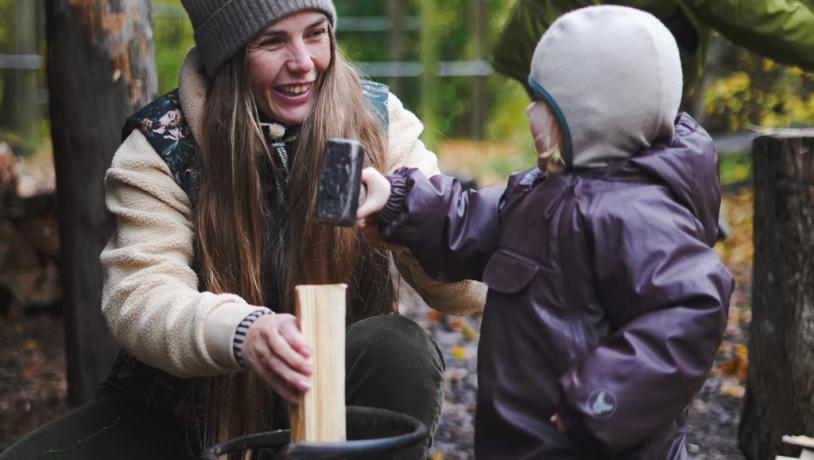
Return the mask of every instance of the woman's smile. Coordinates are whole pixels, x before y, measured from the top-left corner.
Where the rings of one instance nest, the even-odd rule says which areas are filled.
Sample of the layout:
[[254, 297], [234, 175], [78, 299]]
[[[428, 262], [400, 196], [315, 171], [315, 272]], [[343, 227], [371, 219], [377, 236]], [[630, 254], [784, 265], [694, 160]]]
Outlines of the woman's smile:
[[274, 89], [276, 95], [282, 103], [281, 105], [296, 105], [307, 104], [311, 101], [311, 97], [314, 86], [314, 82], [282, 85], [275, 86]]
[[280, 85], [274, 88], [285, 97], [296, 97], [310, 94], [313, 82], [298, 84]]

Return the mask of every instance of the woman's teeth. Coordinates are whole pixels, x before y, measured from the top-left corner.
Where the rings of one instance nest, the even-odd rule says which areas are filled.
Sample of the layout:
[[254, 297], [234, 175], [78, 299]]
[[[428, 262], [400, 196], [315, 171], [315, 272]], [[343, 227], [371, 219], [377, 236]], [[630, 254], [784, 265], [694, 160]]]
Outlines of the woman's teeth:
[[278, 86], [278, 90], [287, 95], [296, 96], [305, 93], [309, 89], [309, 85], [290, 85]]

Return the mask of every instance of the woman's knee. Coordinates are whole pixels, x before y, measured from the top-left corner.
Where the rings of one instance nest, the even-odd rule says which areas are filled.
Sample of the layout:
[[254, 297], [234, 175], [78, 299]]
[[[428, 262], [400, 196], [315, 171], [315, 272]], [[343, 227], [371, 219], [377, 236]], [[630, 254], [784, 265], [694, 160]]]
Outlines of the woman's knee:
[[348, 327], [346, 349], [349, 368], [354, 365], [373, 366], [381, 372], [389, 370], [399, 374], [418, 371], [428, 377], [441, 378], [445, 367], [444, 360], [434, 340], [416, 323], [402, 316], [394, 315], [381, 315], [364, 319]]
[[349, 404], [377, 407], [396, 411], [411, 415], [421, 420], [432, 430], [437, 422], [443, 400], [443, 383], [444, 361], [435, 343], [420, 326], [406, 318], [398, 316], [376, 316], [355, 323], [348, 328], [346, 357], [347, 361], [346, 396]]
[[[443, 376], [445, 365], [440, 351], [435, 343], [421, 327], [409, 319], [395, 316], [375, 316], [350, 325], [347, 332], [346, 357], [347, 361], [346, 394], [348, 404], [381, 408], [403, 413], [422, 421], [433, 434], [437, 424], [443, 402]], [[426, 454], [427, 444], [420, 444], [387, 456], [388, 459], [423, 459]]]

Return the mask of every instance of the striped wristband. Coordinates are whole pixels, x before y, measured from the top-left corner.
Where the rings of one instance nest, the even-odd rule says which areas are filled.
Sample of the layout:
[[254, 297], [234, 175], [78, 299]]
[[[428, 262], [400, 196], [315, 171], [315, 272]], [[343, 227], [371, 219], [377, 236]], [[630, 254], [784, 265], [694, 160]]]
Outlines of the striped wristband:
[[247, 333], [251, 325], [260, 317], [266, 315], [273, 314], [273, 311], [266, 309], [260, 309], [262, 310], [257, 310], [251, 313], [244, 318], [237, 327], [235, 333], [233, 341], [233, 354], [237, 362], [240, 367], [245, 367], [245, 363], [243, 359], [242, 351], [246, 336]]

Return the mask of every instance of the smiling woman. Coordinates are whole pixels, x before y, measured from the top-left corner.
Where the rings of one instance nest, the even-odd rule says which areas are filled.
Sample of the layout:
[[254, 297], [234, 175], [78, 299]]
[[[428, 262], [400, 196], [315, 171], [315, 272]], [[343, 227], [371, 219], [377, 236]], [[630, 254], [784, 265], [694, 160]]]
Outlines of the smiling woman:
[[[62, 458], [178, 459], [197, 456], [202, 446], [250, 433], [287, 426], [285, 400], [294, 401], [310, 388], [310, 352], [293, 315], [293, 290], [297, 284], [348, 283], [346, 403], [406, 412], [434, 429], [443, 399], [442, 377], [444, 364], [435, 344], [419, 326], [397, 314], [398, 293], [390, 266], [392, 261], [430, 305], [447, 312], [462, 313], [482, 308], [486, 289], [470, 280], [446, 285], [428, 278], [408, 251], [384, 246], [370, 246], [357, 229], [340, 229], [316, 224], [316, 185], [327, 138], [358, 139], [366, 152], [365, 164], [386, 173], [407, 165], [430, 175], [439, 174], [436, 158], [419, 139], [423, 126], [384, 85], [363, 81], [337, 50], [334, 37], [336, 11], [331, 0], [183, 0], [195, 32], [196, 47], [189, 52], [180, 72], [179, 88], [155, 100], [127, 120], [121, 145], [106, 176], [106, 203], [117, 220], [116, 231], [100, 257], [105, 273], [103, 310], [111, 330], [124, 349], [96, 400], [46, 425], [0, 454], [0, 459], [29, 458], [56, 451]], [[426, 445], [393, 454], [395, 458], [424, 458]]]
[[328, 31], [330, 25], [324, 14], [308, 11], [295, 14], [281, 20], [270, 26], [249, 44], [248, 61], [253, 93], [261, 113], [282, 123], [292, 125], [301, 124], [310, 112], [313, 105], [315, 86], [331, 63], [332, 47]]

